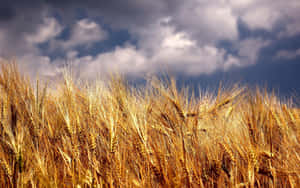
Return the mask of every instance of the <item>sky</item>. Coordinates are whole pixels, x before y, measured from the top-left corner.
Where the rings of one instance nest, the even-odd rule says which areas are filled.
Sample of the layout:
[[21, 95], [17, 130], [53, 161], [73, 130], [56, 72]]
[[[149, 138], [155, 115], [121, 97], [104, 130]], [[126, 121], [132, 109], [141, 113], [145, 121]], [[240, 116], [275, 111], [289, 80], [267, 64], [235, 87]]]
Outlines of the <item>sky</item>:
[[0, 59], [16, 59], [21, 71], [33, 77], [37, 76], [51, 79], [61, 76], [65, 66], [70, 65], [77, 76], [83, 79], [94, 80], [111, 72], [119, 72], [136, 78], [167, 72], [175, 76], [181, 83], [206, 87], [218, 87], [220, 81], [225, 82], [239, 82], [247, 84], [267, 86], [276, 90], [285, 95], [300, 95], [300, 0], [165, 0], [84, 0], [1, 0], [0, 9]]

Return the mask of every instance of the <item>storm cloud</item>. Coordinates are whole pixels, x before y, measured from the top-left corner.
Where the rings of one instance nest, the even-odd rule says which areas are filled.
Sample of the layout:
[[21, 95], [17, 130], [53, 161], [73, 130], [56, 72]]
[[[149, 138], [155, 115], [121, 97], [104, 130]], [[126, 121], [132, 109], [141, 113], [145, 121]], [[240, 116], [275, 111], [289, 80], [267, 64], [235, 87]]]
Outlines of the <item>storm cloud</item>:
[[[35, 0], [17, 1], [3, 0], [0, 6], [0, 58], [7, 58], [16, 57], [20, 63], [21, 69], [32, 75], [39, 74], [53, 76], [60, 73], [62, 65], [67, 61], [71, 61], [74, 66], [79, 70], [82, 77], [92, 78], [102, 72], [118, 71], [129, 74], [140, 75], [150, 72], [158, 72], [165, 69], [188, 75], [212, 74], [216, 71], [227, 71], [233, 68], [252, 66], [258, 63], [262, 56], [269, 55], [261, 52], [281, 40], [290, 40], [300, 35], [300, 22], [298, 21], [300, 9], [300, 2], [296, 0], [280, 0], [276, 1], [266, 0], [217, 0], [213, 1], [199, 0], [155, 0], [151, 1], [147, 0], [106, 1], [102, 0], [47, 0], [41, 1]], [[275, 59], [298, 59], [298, 46], [287, 49], [283, 46], [272, 52]], [[119, 40], [115, 38], [118, 32], [129, 33], [126, 39]], [[247, 29], [241, 30], [241, 25]]]

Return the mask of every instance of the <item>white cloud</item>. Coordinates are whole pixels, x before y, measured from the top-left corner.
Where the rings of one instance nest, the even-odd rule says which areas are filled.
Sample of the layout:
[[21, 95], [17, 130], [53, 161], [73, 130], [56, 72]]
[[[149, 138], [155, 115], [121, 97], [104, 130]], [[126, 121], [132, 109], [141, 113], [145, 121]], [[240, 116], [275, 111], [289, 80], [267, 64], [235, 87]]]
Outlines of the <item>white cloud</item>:
[[250, 28], [253, 29], [260, 29], [271, 30], [274, 24], [278, 20], [280, 16], [279, 12], [276, 12], [278, 11], [271, 8], [273, 7], [265, 6], [255, 6], [254, 8], [249, 10], [241, 17], [243, 21], [245, 21]]
[[278, 52], [277, 51], [276, 58], [279, 59], [293, 59], [299, 57], [300, 57], [300, 48], [296, 50], [289, 50], [291, 51], [286, 50], [282, 50]]
[[[100, 53], [95, 56], [91, 56], [89, 55], [78, 57], [78, 55], [75, 51], [68, 54], [69, 56], [67, 62], [71, 65], [73, 72], [79, 77], [85, 79], [93, 79], [104, 76], [112, 72], [118, 72], [122, 73], [139, 75], [144, 73], [149, 72], [152, 64], [148, 64], [146, 57], [132, 45], [129, 45], [121, 47], [117, 47], [112, 51], [104, 53]], [[54, 59], [51, 64], [55, 66], [55, 67], [59, 67], [66, 62], [65, 58]], [[58, 73], [63, 72], [60, 67], [58, 72]]]
[[252, 4], [255, 0], [229, 0], [230, 5], [235, 8], [241, 8], [239, 9], [244, 8], [245, 8]]
[[173, 35], [169, 36], [164, 39], [162, 43], [162, 47], [169, 48], [174, 48], [183, 49], [190, 46], [195, 46], [195, 42], [188, 39], [185, 33], [181, 32], [180, 32]]
[[195, 39], [200, 43], [213, 43], [219, 40], [224, 39], [235, 40], [238, 36], [238, 29], [237, 25], [238, 17], [234, 15], [230, 6], [224, 1], [219, 0], [217, 1], [186, 1], [172, 16], [171, 23], [179, 29], [188, 33]]
[[285, 36], [289, 37], [298, 33], [299, 35], [300, 31], [299, 29], [300, 24], [299, 20], [300, 4], [300, 0], [275, 0], [277, 1], [271, 0], [229, 0], [229, 5], [234, 15], [243, 21], [249, 28], [253, 30], [258, 29], [263, 29], [269, 31], [273, 31], [276, 26], [280, 25], [284, 30], [280, 33], [280, 37]]
[[124, 47], [118, 47], [114, 50], [110, 52], [104, 53], [98, 55], [90, 61], [85, 68], [85, 73], [84, 71], [82, 75], [87, 76], [96, 76], [98, 72], [99, 73], [116, 72], [114, 71], [125, 73], [134, 74], [143, 73], [151, 70], [151, 66], [153, 66], [150, 61], [149, 63], [146, 58], [141, 52], [137, 51], [135, 47], [131, 46], [126, 46]]
[[68, 51], [66, 54], [67, 59], [73, 59], [78, 56], [78, 51], [74, 50], [70, 50], [72, 51]]
[[164, 65], [174, 71], [183, 73], [191, 75], [197, 75], [203, 73], [210, 73], [222, 67], [222, 62], [224, 59], [224, 50], [221, 50], [213, 46], [207, 45], [208, 46], [198, 47], [198, 46], [183, 48], [185, 49], [171, 48], [166, 48], [162, 49], [153, 57], [153, 61], [157, 64]]
[[54, 78], [57, 74], [59, 72], [57, 68], [52, 64], [50, 59], [48, 56], [44, 56], [36, 54], [30, 54], [26, 55], [18, 57], [19, 67], [22, 72], [24, 72], [34, 78], [37, 76], [46, 77], [44, 76]]
[[198, 8], [198, 15], [202, 17], [205, 24], [209, 29], [208, 32], [213, 32], [213, 33], [217, 39], [236, 39], [238, 35], [237, 24], [237, 17], [234, 16], [230, 7], [225, 5], [218, 6], [216, 5], [212, 5], [214, 6], [209, 6], [203, 10], [202, 8]]
[[80, 20], [73, 26], [69, 39], [65, 41], [59, 40], [60, 41], [55, 41], [52, 45], [54, 48], [59, 47], [63, 48], [65, 50], [69, 50], [75, 47], [80, 46], [90, 47], [93, 44], [100, 41], [107, 39], [108, 34], [107, 33], [107, 32], [102, 29], [100, 25], [95, 22], [88, 19], [83, 19], [81, 20]]
[[36, 31], [37, 32], [28, 34], [24, 37], [27, 42], [35, 44], [42, 43], [46, 42], [53, 38], [54, 38], [60, 34], [63, 29], [63, 27], [59, 24], [55, 18], [44, 17], [44, 22], [38, 26]]
[[[213, 44], [206, 43], [206, 44], [197, 43], [188, 33], [181, 31], [177, 31], [173, 26], [169, 24], [170, 19], [163, 19], [146, 28], [143, 28], [137, 31], [136, 35], [140, 38], [138, 45], [136, 46], [128, 44], [123, 46], [117, 46], [114, 50], [99, 54], [95, 56], [90, 55], [79, 57], [77, 51], [71, 50], [66, 54], [66, 58], [70, 61], [81, 77], [86, 78], [93, 78], [107, 73], [116, 71], [129, 74], [138, 75], [151, 72], [155, 73], [156, 71], [166, 70], [183, 73], [189, 75], [207, 74], [219, 70], [228, 70], [234, 66], [245, 66], [255, 63], [259, 54], [259, 50], [270, 43], [259, 38], [253, 38], [235, 42], [235, 47], [238, 52], [238, 57], [231, 54], [226, 54], [226, 49], [218, 48]], [[55, 59], [50, 65], [63, 65], [64, 59]]]
[[[56, 40], [55, 38], [60, 35], [64, 27], [58, 23], [56, 19], [45, 16], [42, 23], [38, 25], [36, 29], [31, 32], [28, 32], [18, 38], [17, 42], [13, 44], [12, 43], [14, 36], [9, 34], [9, 30], [3, 29], [0, 28], [0, 57], [3, 58], [16, 57], [21, 71], [27, 73], [33, 78], [38, 75], [43, 77], [53, 78], [62, 73], [61, 67], [70, 59], [84, 61], [88, 61], [92, 60], [92, 56], [86, 56], [82, 58], [78, 58], [78, 52], [72, 49], [75, 47], [82, 45], [89, 46], [96, 42], [103, 40], [107, 37], [107, 33], [96, 23], [88, 19], [79, 20], [72, 28], [70, 37], [68, 41]], [[39, 44], [44, 43], [50, 41], [51, 46], [55, 44], [55, 48], [61, 48], [67, 51], [65, 57], [56, 59], [51, 59], [49, 54], [38, 47]], [[78, 67], [84, 65], [84, 63], [78, 63]]]
[[[175, 28], [171, 26], [158, 25], [156, 32], [165, 34], [159, 36], [161, 37], [156, 38], [154, 52], [150, 57], [150, 62], [158, 69], [167, 68], [174, 71], [181, 72], [194, 75], [204, 73], [208, 73], [220, 68], [222, 68], [222, 59], [223, 61], [225, 51], [221, 49], [221, 50], [212, 45], [208, 44], [203, 45], [197, 44], [197, 41], [193, 40], [187, 33], [181, 32], [176, 32]], [[145, 46], [151, 46], [146, 43]], [[140, 49], [143, 50], [143, 44]], [[159, 32], [160, 29], [163, 32]], [[152, 35], [156, 35], [153, 32]], [[152, 38], [150, 34], [150, 39]]]
[[241, 60], [239, 58], [229, 54], [225, 62], [224, 63], [224, 70], [227, 71], [231, 68], [233, 67], [237, 67], [241, 66]]
[[[218, 69], [224, 69], [229, 67], [238, 65], [237, 59], [232, 56], [225, 58], [225, 49], [219, 49], [212, 45], [206, 45], [200, 46], [193, 40], [189, 37], [187, 33], [181, 32], [176, 32], [175, 29], [168, 25], [161, 25], [159, 21], [158, 25], [152, 25], [154, 30], [148, 30], [148, 32], [143, 31], [141, 35], [144, 36], [144, 40], [139, 43], [139, 48], [129, 45], [116, 48], [112, 51], [100, 54], [95, 57], [88, 58], [80, 64], [85, 66], [81, 66], [81, 76], [86, 77], [91, 77], [111, 71], [118, 71], [131, 74], [140, 74], [152, 72], [156, 72], [160, 70], [166, 70], [184, 73], [190, 75], [196, 75], [204, 73], [210, 73]], [[74, 61], [79, 62], [83, 60], [82, 58], [75, 58]]]

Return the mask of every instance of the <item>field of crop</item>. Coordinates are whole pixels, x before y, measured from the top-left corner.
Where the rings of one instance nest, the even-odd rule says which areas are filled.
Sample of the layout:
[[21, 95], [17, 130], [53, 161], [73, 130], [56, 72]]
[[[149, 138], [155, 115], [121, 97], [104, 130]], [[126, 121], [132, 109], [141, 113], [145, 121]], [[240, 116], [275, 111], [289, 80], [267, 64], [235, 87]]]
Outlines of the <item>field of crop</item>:
[[108, 84], [99, 83], [90, 85], [76, 84], [68, 75], [63, 82], [50, 87], [40, 82], [34, 84], [19, 73], [14, 65], [5, 65], [1, 67], [0, 80], [0, 177], [1, 187], [197, 187], [300, 187], [300, 111], [290, 102], [283, 102], [273, 95], [258, 89], [255, 91], [239, 86], [226, 89], [220, 89], [217, 96], [205, 92], [195, 98], [184, 89], [178, 91], [174, 80], [162, 82], [157, 79], [151, 79], [143, 90], [128, 86], [125, 80], [117, 76], [111, 78]]

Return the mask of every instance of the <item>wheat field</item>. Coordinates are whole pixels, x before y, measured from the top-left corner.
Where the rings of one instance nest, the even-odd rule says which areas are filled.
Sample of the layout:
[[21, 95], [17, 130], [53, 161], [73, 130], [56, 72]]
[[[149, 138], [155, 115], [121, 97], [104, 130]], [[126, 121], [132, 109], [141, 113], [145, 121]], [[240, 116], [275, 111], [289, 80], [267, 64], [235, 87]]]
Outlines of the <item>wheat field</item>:
[[40, 81], [32, 82], [25, 76], [19, 73], [17, 66], [4, 64], [1, 69], [0, 80], [0, 175], [1, 187], [158, 187], [300, 187], [300, 111], [291, 101], [283, 102], [276, 96], [261, 89], [253, 90], [241, 86], [219, 89], [217, 96], [204, 91], [196, 98], [185, 89], [177, 89], [174, 79], [163, 81], [152, 78], [143, 89], [131, 87], [119, 76], [114, 76], [106, 83], [98, 82], [94, 84], [77, 84], [72, 77], [65, 76], [64, 80], [52, 87]]

